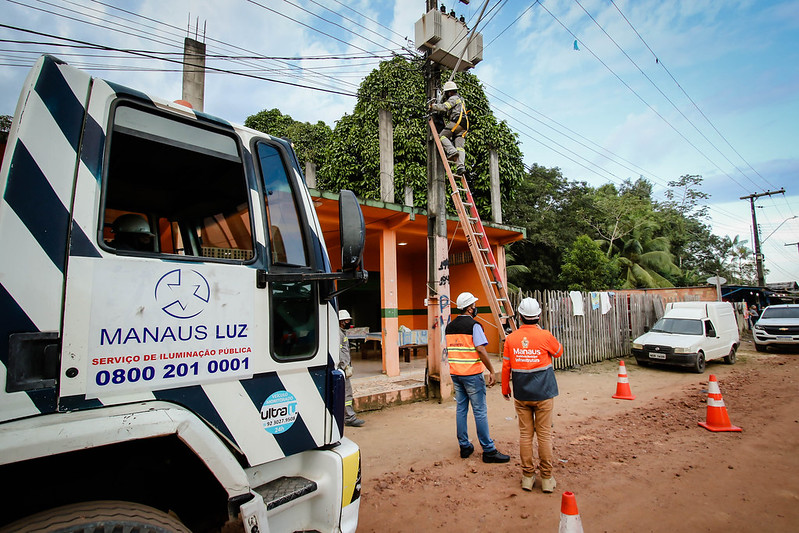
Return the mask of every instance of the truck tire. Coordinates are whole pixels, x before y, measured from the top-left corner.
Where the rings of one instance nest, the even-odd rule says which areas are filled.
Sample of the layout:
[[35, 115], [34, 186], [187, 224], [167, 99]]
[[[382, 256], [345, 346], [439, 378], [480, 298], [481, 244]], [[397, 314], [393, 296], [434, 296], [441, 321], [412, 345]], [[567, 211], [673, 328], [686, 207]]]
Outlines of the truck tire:
[[71, 533], [82, 533], [110, 531], [123, 531], [127, 533], [191, 533], [189, 529], [177, 519], [157, 509], [136, 503], [120, 501], [92, 501], [60, 507], [32, 515], [0, 529], [0, 533], [14, 532], [27, 533], [67, 531]]
[[757, 343], [754, 343], [755, 347], [757, 352], [766, 352], [767, 350], [767, 346], [765, 345], [761, 345]]
[[706, 366], [706, 362], [704, 354], [701, 350], [697, 354], [696, 360], [693, 369], [694, 372], [700, 374], [704, 373]]
[[729, 355], [728, 355], [724, 358], [724, 362], [727, 364], [735, 364], [737, 358], [736, 355], [736, 348], [737, 347], [733, 346], [730, 351]]

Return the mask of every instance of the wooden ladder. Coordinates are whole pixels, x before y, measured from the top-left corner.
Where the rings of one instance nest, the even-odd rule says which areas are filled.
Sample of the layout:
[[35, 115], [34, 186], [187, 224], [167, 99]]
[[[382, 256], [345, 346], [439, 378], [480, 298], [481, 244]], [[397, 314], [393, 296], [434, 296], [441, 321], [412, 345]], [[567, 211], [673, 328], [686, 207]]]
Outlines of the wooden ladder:
[[503, 342], [507, 334], [517, 329], [512, 305], [509, 299], [506, 287], [490, 245], [465, 176], [460, 176], [460, 184], [453, 174], [448, 160], [432, 118], [428, 118], [429, 125], [453, 192], [451, 195], [466, 236], [467, 241], [485, 293], [488, 298], [491, 311], [498, 328], [500, 338]]

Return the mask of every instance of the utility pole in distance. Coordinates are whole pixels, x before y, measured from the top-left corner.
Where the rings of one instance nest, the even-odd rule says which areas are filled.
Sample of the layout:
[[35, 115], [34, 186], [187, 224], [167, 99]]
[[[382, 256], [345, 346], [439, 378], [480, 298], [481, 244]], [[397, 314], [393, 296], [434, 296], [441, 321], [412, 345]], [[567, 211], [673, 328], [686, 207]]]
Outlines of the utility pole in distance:
[[755, 252], [756, 266], [758, 282], [758, 287], [765, 287], [765, 282], [763, 264], [763, 256], [760, 245], [759, 234], [759, 230], [757, 225], [754, 201], [759, 197], [770, 196], [777, 194], [784, 194], [785, 190], [782, 188], [777, 191], [769, 191], [757, 194], [753, 194], [738, 198], [743, 200], [748, 199], [750, 202], [751, 210]]

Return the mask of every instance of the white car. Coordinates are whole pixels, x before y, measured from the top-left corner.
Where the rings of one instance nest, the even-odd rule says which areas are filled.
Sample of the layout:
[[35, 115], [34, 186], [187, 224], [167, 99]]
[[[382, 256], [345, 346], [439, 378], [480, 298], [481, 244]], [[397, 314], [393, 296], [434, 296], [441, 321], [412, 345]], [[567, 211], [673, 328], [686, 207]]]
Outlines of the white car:
[[782, 345], [789, 346], [799, 346], [799, 304], [781, 304], [766, 307], [753, 327], [753, 336], [756, 349], [761, 352], [766, 350], [768, 346]]

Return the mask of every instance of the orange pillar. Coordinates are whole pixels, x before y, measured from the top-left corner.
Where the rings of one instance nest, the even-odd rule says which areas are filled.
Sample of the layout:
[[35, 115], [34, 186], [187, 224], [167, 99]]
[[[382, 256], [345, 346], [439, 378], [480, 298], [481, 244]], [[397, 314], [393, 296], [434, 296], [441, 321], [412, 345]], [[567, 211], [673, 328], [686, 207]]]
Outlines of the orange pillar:
[[399, 361], [398, 330], [399, 326], [398, 317], [397, 275], [396, 240], [396, 231], [392, 229], [382, 229], [380, 241], [381, 302], [381, 320], [382, 338], [383, 370], [387, 376], [394, 377], [400, 375]]

